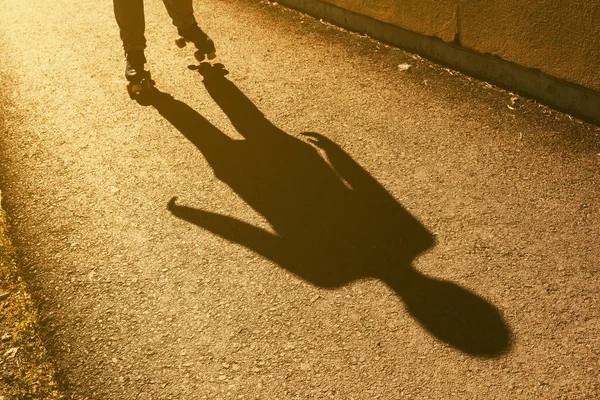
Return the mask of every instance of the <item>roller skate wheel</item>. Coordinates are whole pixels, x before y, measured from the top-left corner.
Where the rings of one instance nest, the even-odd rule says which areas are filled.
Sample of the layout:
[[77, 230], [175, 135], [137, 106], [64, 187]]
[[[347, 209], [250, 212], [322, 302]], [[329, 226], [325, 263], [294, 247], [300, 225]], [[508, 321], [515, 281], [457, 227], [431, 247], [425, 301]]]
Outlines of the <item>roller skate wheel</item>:
[[176, 46], [180, 48], [184, 48], [186, 46], [186, 42], [185, 38], [184, 38], [180, 36], [175, 41]]
[[216, 52], [212, 52], [207, 54], [207, 58], [210, 60], [212, 60], [216, 58]]
[[136, 84], [131, 84], [131, 92], [134, 93], [138, 94], [143, 91], [143, 87], [141, 83], [134, 83]]

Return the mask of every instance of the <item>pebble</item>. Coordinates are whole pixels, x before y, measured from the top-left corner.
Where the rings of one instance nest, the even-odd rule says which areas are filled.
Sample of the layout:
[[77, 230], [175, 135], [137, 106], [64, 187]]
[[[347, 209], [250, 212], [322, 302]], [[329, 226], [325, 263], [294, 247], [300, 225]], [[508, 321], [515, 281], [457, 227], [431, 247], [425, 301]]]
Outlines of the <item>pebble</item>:
[[306, 363], [301, 363], [300, 365], [300, 369], [304, 371], [306, 371], [310, 369], [310, 364]]
[[411, 67], [411, 65], [406, 63], [403, 63], [398, 65], [398, 71], [403, 72], [408, 71]]
[[12, 348], [11, 348], [4, 353], [4, 357], [10, 358], [14, 358], [16, 355], [19, 349], [18, 347], [14, 347]]

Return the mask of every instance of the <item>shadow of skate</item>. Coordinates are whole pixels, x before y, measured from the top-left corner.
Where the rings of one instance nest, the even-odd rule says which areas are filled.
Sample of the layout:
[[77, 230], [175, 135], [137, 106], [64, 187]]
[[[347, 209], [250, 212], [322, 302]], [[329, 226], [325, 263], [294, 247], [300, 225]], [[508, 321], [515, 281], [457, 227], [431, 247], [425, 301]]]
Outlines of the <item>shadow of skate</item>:
[[[201, 64], [198, 69], [204, 78], [203, 82], [209, 94], [225, 113], [244, 140], [234, 140], [219, 130], [189, 106], [164, 93], [156, 92], [151, 105], [203, 153], [217, 177], [268, 221], [276, 234], [246, 223], [236, 218], [178, 204], [176, 197], [170, 200], [167, 207], [174, 215], [235, 243], [245, 246], [314, 285], [325, 288], [336, 288], [359, 279], [373, 277], [382, 280], [402, 299], [408, 311], [421, 326], [438, 339], [468, 354], [483, 357], [498, 357], [511, 348], [511, 331], [496, 308], [477, 295], [451, 282], [436, 279], [420, 273], [411, 266], [413, 259], [434, 245], [434, 237], [388, 193], [378, 182], [335, 143], [321, 134], [306, 132], [301, 139], [287, 134], [270, 123], [251, 101], [225, 76], [227, 72], [222, 65]], [[318, 149], [325, 154], [325, 158], [319, 154]]]

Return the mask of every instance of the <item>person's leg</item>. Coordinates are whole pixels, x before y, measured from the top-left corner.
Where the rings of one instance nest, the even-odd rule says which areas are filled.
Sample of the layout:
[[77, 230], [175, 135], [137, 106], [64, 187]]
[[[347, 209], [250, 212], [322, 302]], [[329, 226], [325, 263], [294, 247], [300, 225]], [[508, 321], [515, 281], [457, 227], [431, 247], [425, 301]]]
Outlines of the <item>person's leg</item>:
[[198, 26], [193, 11], [193, 5], [192, 0], [163, 0], [169, 14], [174, 24], [177, 28], [179, 35], [186, 40], [177, 44], [181, 47], [185, 46], [185, 41], [193, 42], [198, 50], [195, 55], [197, 59], [201, 61], [205, 55], [209, 55], [209, 59], [214, 58], [215, 48], [213, 41]]
[[120, 36], [122, 40], [126, 58], [125, 76], [127, 80], [133, 83], [140, 83], [145, 76], [144, 68], [146, 61], [144, 50], [146, 47], [146, 40], [144, 34], [145, 28], [144, 9], [143, 0], [113, 0], [114, 9], [116, 20], [120, 30]]
[[143, 51], [146, 47], [146, 40], [144, 34], [145, 28], [144, 9], [143, 0], [113, 0], [114, 9], [116, 20], [120, 30], [120, 36], [123, 42], [123, 46], [126, 54], [132, 51]]
[[192, 0], [163, 0], [166, 8], [172, 20], [174, 25], [180, 30], [185, 30], [191, 28], [197, 24], [194, 16]]

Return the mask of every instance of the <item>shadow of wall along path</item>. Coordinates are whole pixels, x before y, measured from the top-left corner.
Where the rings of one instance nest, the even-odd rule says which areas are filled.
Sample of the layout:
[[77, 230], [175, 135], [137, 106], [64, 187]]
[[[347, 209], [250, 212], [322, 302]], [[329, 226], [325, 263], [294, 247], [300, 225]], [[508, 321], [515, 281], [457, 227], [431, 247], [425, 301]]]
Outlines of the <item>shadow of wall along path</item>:
[[[410, 265], [414, 258], [434, 245], [434, 237], [390, 195], [378, 182], [335, 143], [318, 133], [304, 133], [302, 140], [287, 134], [270, 123], [251, 101], [225, 76], [227, 72], [223, 66], [203, 63], [198, 68], [207, 91], [245, 139], [234, 140], [219, 130], [189, 106], [160, 91], [151, 94], [148, 102], [200, 151], [213, 168], [215, 175], [269, 222], [276, 234], [251, 225], [233, 217], [179, 205], [174, 197], [168, 204], [168, 209], [176, 216], [224, 238], [248, 248], [314, 285], [325, 288], [335, 288], [359, 279], [376, 278], [386, 283], [404, 303], [411, 316], [434, 337], [468, 354], [483, 357], [498, 357], [511, 348], [511, 331], [496, 308], [477, 295], [451, 282], [436, 279], [420, 273]], [[319, 154], [318, 148], [326, 155], [328, 162]]]

